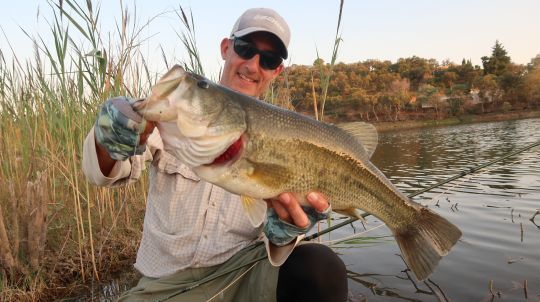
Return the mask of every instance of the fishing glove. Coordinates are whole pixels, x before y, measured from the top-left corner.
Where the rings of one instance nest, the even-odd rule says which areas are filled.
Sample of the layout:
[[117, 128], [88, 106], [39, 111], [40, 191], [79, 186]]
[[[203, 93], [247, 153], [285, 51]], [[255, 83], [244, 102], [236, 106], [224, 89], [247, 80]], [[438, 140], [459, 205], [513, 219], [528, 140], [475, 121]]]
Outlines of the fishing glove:
[[317, 221], [328, 219], [332, 213], [331, 204], [322, 214], [318, 212], [312, 207], [306, 206], [302, 206], [302, 208], [306, 214], [310, 222], [310, 224], [304, 228], [301, 228], [295, 225], [282, 220], [279, 217], [273, 208], [269, 208], [267, 211], [267, 222], [264, 227], [264, 232], [269, 241], [278, 246], [283, 246], [288, 244], [300, 235], [305, 234], [315, 225]]
[[146, 126], [146, 121], [137, 113], [133, 110], [132, 105], [136, 100], [121, 96], [110, 99], [103, 104], [99, 113], [94, 127], [95, 135], [97, 143], [106, 149], [112, 159], [122, 161], [133, 155], [140, 155], [145, 151], [146, 145], [139, 145], [140, 135], [144, 130]]

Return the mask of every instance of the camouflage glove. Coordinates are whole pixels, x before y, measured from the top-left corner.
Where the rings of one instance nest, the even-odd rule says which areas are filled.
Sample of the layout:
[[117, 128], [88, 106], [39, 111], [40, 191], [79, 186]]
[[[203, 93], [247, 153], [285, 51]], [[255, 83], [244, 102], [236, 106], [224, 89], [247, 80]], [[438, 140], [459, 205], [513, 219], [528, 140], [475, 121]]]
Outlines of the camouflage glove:
[[141, 154], [146, 150], [146, 145], [139, 145], [140, 135], [144, 130], [146, 126], [146, 121], [132, 109], [132, 104], [137, 101], [126, 97], [116, 97], [106, 101], [102, 106], [94, 127], [95, 135], [97, 143], [106, 149], [110, 156], [115, 160], [124, 160], [131, 156]]
[[291, 242], [298, 236], [302, 234], [305, 234], [317, 223], [315, 222], [329, 218], [332, 210], [330, 204], [329, 207], [322, 213], [317, 212], [313, 207], [306, 206], [302, 206], [302, 208], [306, 214], [310, 222], [310, 224], [304, 228], [301, 228], [295, 225], [282, 220], [279, 217], [273, 208], [268, 209], [267, 214], [267, 222], [264, 227], [264, 232], [269, 241], [278, 246], [284, 246]]

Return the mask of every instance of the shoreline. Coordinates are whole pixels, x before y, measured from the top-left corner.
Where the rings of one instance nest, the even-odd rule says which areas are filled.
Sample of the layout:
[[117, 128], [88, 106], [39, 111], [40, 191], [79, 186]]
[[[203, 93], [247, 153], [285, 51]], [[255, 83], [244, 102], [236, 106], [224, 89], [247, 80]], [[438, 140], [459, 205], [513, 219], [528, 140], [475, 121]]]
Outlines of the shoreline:
[[534, 118], [540, 118], [540, 110], [533, 111], [519, 111], [504, 113], [488, 113], [480, 115], [465, 115], [458, 117], [447, 118], [439, 120], [412, 120], [392, 122], [367, 122], [373, 124], [376, 128], [378, 132], [383, 132], [431, 127], [446, 126], [465, 124], [489, 122], [504, 121]]

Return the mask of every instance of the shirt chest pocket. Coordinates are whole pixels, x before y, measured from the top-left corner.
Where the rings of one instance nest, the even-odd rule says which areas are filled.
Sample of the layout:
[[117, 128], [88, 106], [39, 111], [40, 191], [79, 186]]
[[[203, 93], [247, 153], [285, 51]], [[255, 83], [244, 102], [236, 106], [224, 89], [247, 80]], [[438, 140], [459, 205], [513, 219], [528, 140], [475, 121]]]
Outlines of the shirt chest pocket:
[[205, 182], [201, 180], [191, 169], [166, 152], [162, 152], [153, 160], [149, 182], [149, 192], [148, 196], [151, 215], [157, 226], [163, 233], [170, 234], [181, 234], [194, 225], [194, 219], [198, 218], [199, 208], [203, 197]]
[[154, 164], [155, 170], [154, 180], [153, 180], [155, 188], [159, 193], [164, 193], [168, 191], [172, 194], [177, 194], [182, 192], [186, 193], [193, 189], [200, 182], [200, 178], [188, 167], [171, 155], [165, 152], [161, 152], [160, 156]]

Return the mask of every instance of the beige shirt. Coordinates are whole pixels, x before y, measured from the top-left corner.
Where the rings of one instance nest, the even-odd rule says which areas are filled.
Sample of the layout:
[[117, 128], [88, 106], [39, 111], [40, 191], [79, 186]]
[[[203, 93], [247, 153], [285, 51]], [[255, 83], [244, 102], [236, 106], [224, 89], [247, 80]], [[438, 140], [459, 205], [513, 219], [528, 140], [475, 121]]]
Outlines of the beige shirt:
[[240, 250], [257, 241], [264, 239], [267, 249], [271, 255], [270, 260], [274, 265], [281, 265], [288, 256], [301, 237], [288, 246], [280, 248], [270, 245], [262, 235], [262, 226], [254, 229], [244, 212], [239, 196], [230, 193], [219, 187], [199, 179], [196, 174], [163, 149], [163, 142], [156, 128], [147, 141], [147, 149], [143, 155], [131, 157], [124, 161], [117, 161], [108, 177], [101, 173], [97, 159], [93, 128], [85, 139], [83, 151], [83, 170], [88, 180], [96, 185], [110, 187], [121, 186], [138, 180], [145, 167], [145, 162], [150, 161], [149, 189], [141, 243], [137, 255], [135, 266], [144, 276], [157, 278], [163, 277], [187, 268], [207, 267], [223, 263]]

